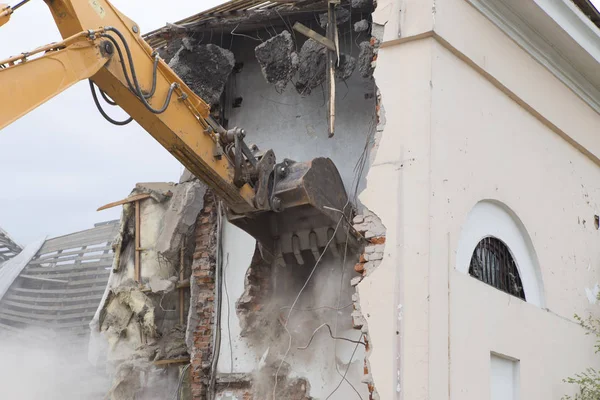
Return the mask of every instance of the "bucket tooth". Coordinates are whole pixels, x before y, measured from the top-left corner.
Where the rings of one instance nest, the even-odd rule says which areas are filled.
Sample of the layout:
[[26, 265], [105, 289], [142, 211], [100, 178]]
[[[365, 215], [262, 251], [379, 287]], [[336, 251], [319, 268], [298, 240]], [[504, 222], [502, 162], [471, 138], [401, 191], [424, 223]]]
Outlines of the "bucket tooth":
[[333, 238], [335, 234], [335, 230], [333, 228], [329, 228], [327, 232], [327, 237], [328, 241], [331, 240], [331, 242], [329, 246], [329, 249], [332, 254], [336, 259], [340, 259], [341, 257], [335, 238]]
[[313, 231], [311, 231], [309, 235], [310, 249], [316, 261], [320, 258], [320, 254], [318, 246], [318, 241], [317, 234]]
[[[286, 259], [295, 258], [299, 264], [305, 264], [301, 252], [309, 250], [318, 258], [317, 254], [328, 242], [327, 237], [337, 236], [331, 241], [329, 248], [331, 252], [339, 257], [341, 253], [337, 245], [345, 239], [342, 232], [350, 232], [348, 239], [348, 248], [359, 248], [360, 237], [346, 223], [351, 217], [351, 207], [347, 207], [348, 199], [340, 174], [331, 160], [327, 158], [316, 158], [307, 162], [295, 162], [287, 159], [275, 166], [269, 182], [272, 186], [269, 195], [271, 209], [245, 214], [235, 214], [229, 211], [228, 217], [231, 222], [257, 239], [264, 249], [262, 253], [264, 257], [272, 257], [265, 260], [270, 262], [277, 257], [276, 242], [279, 241], [280, 251]], [[316, 247], [314, 237], [313, 232], [316, 236]], [[339, 228], [336, 233], [334, 227]]]
[[[278, 267], [285, 267], [286, 265], [281, 249], [281, 240], [277, 238], [274, 242], [274, 255], [272, 263], [272, 266], [277, 268]], [[263, 259], [267, 259], [264, 256]]]
[[298, 236], [293, 234], [292, 239], [292, 245], [293, 253], [295, 257], [297, 262], [299, 265], [303, 265], [304, 261], [301, 253], [300, 240]]

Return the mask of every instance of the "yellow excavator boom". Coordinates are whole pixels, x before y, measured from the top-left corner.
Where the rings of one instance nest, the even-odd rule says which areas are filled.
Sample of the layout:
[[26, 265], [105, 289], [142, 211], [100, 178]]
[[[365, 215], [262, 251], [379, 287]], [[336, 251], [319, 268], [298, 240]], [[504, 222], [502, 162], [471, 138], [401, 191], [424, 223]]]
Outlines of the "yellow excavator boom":
[[[245, 131], [237, 128], [226, 130], [211, 118], [209, 105], [194, 93], [142, 38], [139, 26], [121, 13], [108, 0], [45, 0], [64, 40], [0, 61], [0, 130], [79, 81], [88, 79], [97, 105], [96, 84], [105, 99], [118, 105], [188, 169], [212, 189], [227, 205], [230, 220], [255, 237], [274, 256], [281, 247], [283, 252], [296, 253], [306, 249], [325, 246], [332, 236], [331, 228], [347, 210], [347, 197], [337, 170], [330, 159], [317, 159], [307, 163], [297, 163], [287, 160], [277, 165], [273, 151], [260, 152], [257, 148], [250, 149], [244, 142]], [[0, 6], [0, 25], [6, 23], [15, 10], [30, 0], [25, 0], [13, 7]], [[304, 232], [295, 232], [300, 224]], [[287, 243], [276, 243], [284, 237]]]
[[0, 26], [1, 26], [5, 24], [9, 21], [10, 17], [13, 12], [12, 8], [6, 4], [0, 4]]

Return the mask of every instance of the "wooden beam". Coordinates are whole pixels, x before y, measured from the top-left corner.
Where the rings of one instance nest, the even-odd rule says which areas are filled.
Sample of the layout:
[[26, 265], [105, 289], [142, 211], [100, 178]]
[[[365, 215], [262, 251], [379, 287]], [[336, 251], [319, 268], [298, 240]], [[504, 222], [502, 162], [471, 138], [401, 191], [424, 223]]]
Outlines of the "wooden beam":
[[336, 48], [334, 42], [328, 38], [323, 36], [299, 22], [297, 22], [293, 25], [293, 29], [302, 34], [316, 41], [324, 46], [330, 50], [336, 52]]
[[59, 283], [69, 283], [69, 281], [67, 280], [53, 279], [49, 278], [45, 278], [37, 276], [23, 275], [19, 275], [20, 278], [43, 281]]
[[335, 105], [336, 99], [335, 68], [338, 59], [337, 48], [337, 24], [335, 7], [335, 3], [330, 0], [328, 6], [327, 38], [334, 43], [334, 50], [328, 51], [327, 54], [327, 82], [329, 91], [328, 108], [328, 137], [330, 138], [334, 136], [335, 130]]
[[171, 359], [154, 361], [153, 364], [156, 366], [160, 366], [174, 364], [178, 364], [191, 362], [189, 357], [184, 357], [186, 358]]
[[141, 282], [141, 247], [141, 231], [140, 233], [141, 226], [140, 205], [140, 201], [139, 199], [135, 201], [135, 255], [134, 274], [136, 282]]
[[129, 203], [140, 201], [151, 197], [151, 195], [147, 193], [141, 193], [143, 194], [139, 194], [131, 196], [125, 199], [110, 203], [107, 204], [97, 209], [97, 211], [100, 211]]
[[[185, 306], [184, 305], [185, 295], [184, 288], [179, 288], [179, 321], [180, 325], [184, 325], [184, 310]], [[179, 282], [183, 281], [184, 277], [184, 265], [185, 243], [185, 238], [182, 244], [180, 254]]]

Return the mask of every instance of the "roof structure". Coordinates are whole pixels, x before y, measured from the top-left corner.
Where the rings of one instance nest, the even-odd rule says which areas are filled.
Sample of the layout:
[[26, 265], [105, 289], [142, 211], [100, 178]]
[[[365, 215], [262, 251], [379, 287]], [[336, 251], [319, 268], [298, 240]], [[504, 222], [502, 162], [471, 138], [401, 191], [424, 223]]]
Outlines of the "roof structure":
[[0, 282], [0, 287], [8, 286], [3, 297], [0, 291], [0, 330], [20, 332], [29, 327], [58, 331], [69, 331], [75, 333], [87, 333], [89, 329], [88, 325], [94, 315], [106, 288], [114, 256], [111, 244], [119, 229], [119, 221], [111, 221], [106, 223], [96, 224], [94, 228], [47, 240], [25, 261], [26, 265], [20, 265], [15, 274], [5, 274], [9, 282]]
[[23, 248], [15, 242], [8, 234], [7, 232], [0, 228], [0, 266], [4, 262], [20, 253]]
[[[289, 31], [293, 26], [289, 18], [292, 14], [296, 19], [309, 18], [316, 18], [317, 14], [327, 11], [327, 2], [322, 0], [233, 0], [191, 16], [172, 24], [168, 24], [164, 27], [150, 32], [144, 35], [145, 40], [154, 48], [161, 48], [171, 39], [194, 32], [206, 32], [219, 35], [223, 34], [241, 33], [263, 28], [276, 23], [286, 25]], [[369, 9], [354, 8], [353, 11], [359, 11], [372, 12], [372, 4]]]

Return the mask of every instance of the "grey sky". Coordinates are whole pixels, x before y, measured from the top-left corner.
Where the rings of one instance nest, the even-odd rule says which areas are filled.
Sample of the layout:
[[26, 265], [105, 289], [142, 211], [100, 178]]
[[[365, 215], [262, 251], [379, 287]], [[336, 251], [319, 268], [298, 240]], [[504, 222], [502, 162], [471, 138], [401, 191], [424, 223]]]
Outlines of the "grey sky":
[[[93, 103], [87, 82], [83, 81], [4, 129], [0, 131], [0, 168], [2, 179], [0, 191], [0, 225], [20, 243], [25, 244], [45, 235], [56, 236], [91, 227], [97, 222], [119, 218], [120, 208], [99, 212], [94, 211], [101, 205], [126, 197], [137, 182], [152, 181], [177, 181], [182, 170], [181, 165], [136, 123], [123, 127], [112, 126], [100, 116]], [[9, 23], [0, 28], [0, 59], [61, 39], [45, 2], [32, 1], [14, 14]], [[134, 21], [146, 32], [162, 26], [167, 22], [174, 22], [224, 2], [224, 0], [181, 0], [170, 2], [154, 0], [113, 0], [113, 4]], [[122, 117], [118, 112], [112, 115]]]

